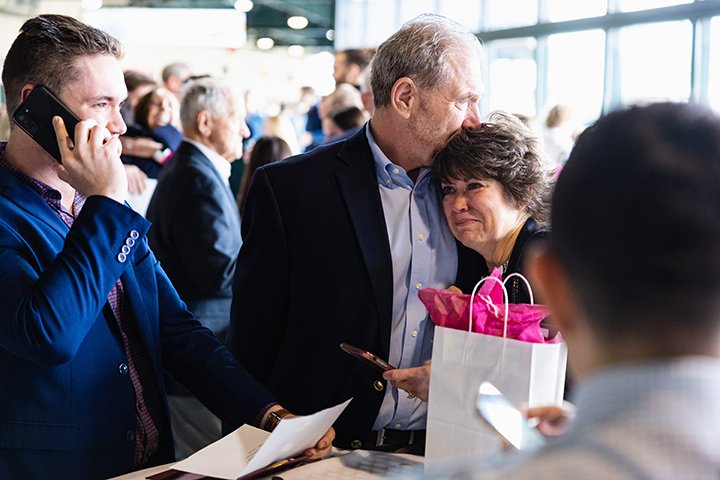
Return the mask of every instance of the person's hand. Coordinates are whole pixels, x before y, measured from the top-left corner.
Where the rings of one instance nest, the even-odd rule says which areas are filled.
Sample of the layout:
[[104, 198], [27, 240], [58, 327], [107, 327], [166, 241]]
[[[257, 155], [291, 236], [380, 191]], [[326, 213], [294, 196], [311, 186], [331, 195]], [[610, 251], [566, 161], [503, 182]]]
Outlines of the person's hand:
[[451, 292], [461, 294], [463, 293], [461, 289], [454, 285], [451, 285], [446, 289]]
[[429, 386], [431, 367], [431, 361], [427, 361], [422, 366], [403, 369], [395, 369], [387, 371], [383, 373], [383, 378], [391, 382], [394, 387], [404, 390], [408, 393], [409, 398], [416, 396], [424, 401], [428, 401]]
[[133, 137], [121, 136], [120, 140], [122, 144], [122, 152], [125, 154], [137, 157], [148, 158], [152, 158], [156, 151], [163, 149], [163, 145], [160, 143], [148, 137]]
[[323, 458], [330, 454], [332, 449], [332, 443], [335, 437], [335, 430], [331, 427], [316, 444], [314, 447], [307, 450], [302, 454], [309, 455], [308, 460], [315, 460]]
[[124, 165], [124, 166], [128, 181], [128, 189], [129, 193], [137, 195], [143, 193], [146, 188], [147, 175], [138, 167], [134, 165]]
[[80, 121], [75, 128], [75, 143], [71, 141], [63, 121], [59, 116], [54, 116], [53, 123], [62, 159], [62, 165], [58, 165], [58, 173], [59, 177], [85, 196], [100, 195], [108, 197], [121, 203], [125, 201], [128, 190], [128, 180], [120, 158], [121, 146], [119, 135], [111, 133], [107, 128], [99, 126], [94, 119]]
[[537, 420], [536, 428], [547, 437], [555, 437], [560, 436], [566, 433], [572, 420], [575, 415], [575, 406], [569, 402], [563, 402], [563, 406], [549, 406], [526, 408], [524, 412], [527, 418]]

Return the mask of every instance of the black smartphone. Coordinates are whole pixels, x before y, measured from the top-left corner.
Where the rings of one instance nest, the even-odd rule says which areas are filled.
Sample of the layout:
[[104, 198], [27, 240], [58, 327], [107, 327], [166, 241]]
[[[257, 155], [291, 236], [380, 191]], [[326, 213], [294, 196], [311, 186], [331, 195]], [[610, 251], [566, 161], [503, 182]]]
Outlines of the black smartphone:
[[546, 442], [545, 437], [535, 428], [529, 424], [527, 419], [520, 410], [515, 407], [496, 387], [489, 382], [485, 381], [479, 387], [476, 407], [479, 414], [487, 424], [509, 444], [517, 450], [532, 451], [542, 447]]
[[376, 355], [368, 351], [344, 342], [340, 344], [340, 348], [351, 355], [365, 362], [369, 366], [382, 372], [395, 369], [396, 368]]
[[52, 123], [52, 118], [59, 115], [64, 121], [70, 139], [74, 141], [74, 135], [75, 127], [80, 120], [77, 116], [64, 105], [49, 89], [42, 85], [38, 85], [31, 91], [12, 116], [13, 121], [59, 162], [61, 163], [61, 156], [55, 132]]

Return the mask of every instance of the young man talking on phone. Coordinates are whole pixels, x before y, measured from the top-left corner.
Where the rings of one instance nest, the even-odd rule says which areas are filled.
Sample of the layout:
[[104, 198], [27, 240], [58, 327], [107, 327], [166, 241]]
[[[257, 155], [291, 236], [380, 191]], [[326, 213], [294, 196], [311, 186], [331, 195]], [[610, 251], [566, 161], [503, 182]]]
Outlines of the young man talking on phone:
[[[14, 111], [37, 85], [45, 85], [82, 120], [76, 127], [74, 144], [59, 117], [53, 120], [62, 159], [61, 165], [17, 125], [12, 128], [7, 144], [0, 144], [0, 335], [0, 478], [105, 478], [173, 460], [173, 448], [162, 375], [165, 370], [196, 395], [213, 412], [234, 428], [245, 422], [268, 428], [277, 424], [279, 416], [285, 413], [272, 395], [241, 367], [221, 343], [188, 312], [146, 243], [149, 222], [126, 205], [127, 181], [120, 157], [120, 136], [126, 129], [119, 110], [127, 94], [119, 61], [123, 50], [116, 38], [64, 15], [41, 15], [26, 22], [7, 54], [2, 75], [9, 111]], [[317, 457], [328, 452], [334, 433], [331, 429], [311, 451]]]

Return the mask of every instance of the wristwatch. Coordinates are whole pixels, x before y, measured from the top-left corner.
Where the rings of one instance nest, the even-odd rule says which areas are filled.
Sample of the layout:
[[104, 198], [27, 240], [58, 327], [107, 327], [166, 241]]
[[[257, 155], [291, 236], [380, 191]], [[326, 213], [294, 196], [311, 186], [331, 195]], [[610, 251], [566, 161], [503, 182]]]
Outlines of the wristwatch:
[[282, 419], [291, 413], [287, 410], [282, 408], [268, 414], [268, 416], [266, 420], [263, 428], [267, 431], [272, 432], [277, 426]]

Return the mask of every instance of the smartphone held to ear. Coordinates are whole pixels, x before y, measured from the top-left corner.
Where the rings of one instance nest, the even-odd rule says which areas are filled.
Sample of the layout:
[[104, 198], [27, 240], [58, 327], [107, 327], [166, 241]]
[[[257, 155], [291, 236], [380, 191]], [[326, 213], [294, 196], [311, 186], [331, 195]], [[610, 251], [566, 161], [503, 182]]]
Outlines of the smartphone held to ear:
[[363, 361], [367, 365], [382, 372], [395, 369], [396, 368], [376, 355], [368, 351], [344, 342], [340, 344], [340, 348], [351, 355]]
[[497, 388], [489, 382], [485, 381], [479, 387], [476, 407], [479, 414], [487, 424], [509, 444], [517, 450], [530, 451], [538, 449], [546, 443], [545, 437], [535, 428], [529, 425], [527, 419], [520, 410], [507, 400]]
[[62, 118], [71, 140], [74, 140], [75, 127], [80, 120], [48, 89], [41, 85], [37, 85], [29, 94], [13, 114], [12, 118], [15, 123], [58, 161], [61, 163], [61, 157], [57, 139], [52, 123], [52, 118], [57, 115]]

